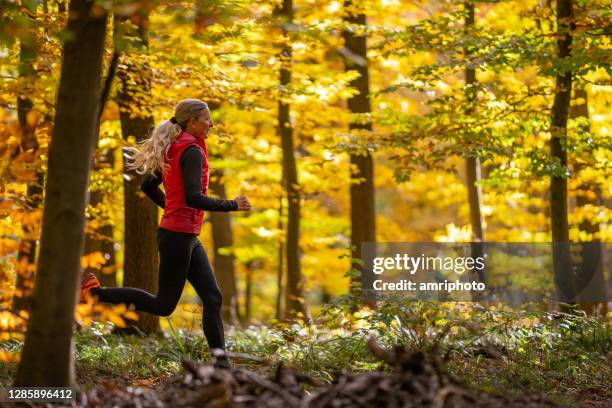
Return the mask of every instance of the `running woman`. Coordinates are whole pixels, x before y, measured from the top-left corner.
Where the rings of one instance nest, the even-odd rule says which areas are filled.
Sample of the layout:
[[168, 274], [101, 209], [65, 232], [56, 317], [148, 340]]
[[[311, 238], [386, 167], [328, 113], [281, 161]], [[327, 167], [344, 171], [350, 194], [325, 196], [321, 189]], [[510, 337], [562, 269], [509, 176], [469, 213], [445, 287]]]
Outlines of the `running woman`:
[[[138, 288], [102, 288], [93, 274], [88, 274], [82, 279], [80, 296], [82, 303], [91, 297], [103, 303], [133, 305], [136, 310], [160, 316], [169, 316], [178, 304], [186, 279], [190, 282], [201, 299], [203, 306], [203, 330], [212, 354], [217, 349], [225, 349], [223, 325], [221, 315], [222, 297], [206, 252], [198, 238], [201, 229], [204, 211], [248, 211], [251, 207], [248, 199], [241, 195], [232, 200], [212, 199], [206, 195], [209, 182], [209, 170], [207, 150], [205, 141], [213, 125], [207, 103], [196, 99], [184, 99], [176, 105], [174, 115], [169, 121], [162, 122], [153, 132], [151, 137], [143, 142], [140, 148], [127, 148], [131, 154], [128, 168], [147, 175], [141, 187], [142, 191], [164, 211], [157, 233], [157, 243], [160, 256], [158, 292], [156, 296]], [[158, 187], [163, 183], [165, 193]]]

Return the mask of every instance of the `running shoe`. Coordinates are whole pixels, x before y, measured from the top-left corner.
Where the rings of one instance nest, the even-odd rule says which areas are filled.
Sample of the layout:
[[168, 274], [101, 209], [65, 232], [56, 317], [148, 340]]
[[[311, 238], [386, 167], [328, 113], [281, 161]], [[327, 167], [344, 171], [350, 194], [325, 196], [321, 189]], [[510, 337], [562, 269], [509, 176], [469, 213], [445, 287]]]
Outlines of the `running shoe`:
[[231, 364], [225, 350], [218, 348], [214, 348], [211, 350], [212, 358], [212, 363], [214, 367], [228, 369], [232, 368]]
[[87, 303], [91, 297], [90, 293], [90, 289], [102, 287], [96, 277], [93, 273], [86, 273], [82, 279], [81, 284], [80, 294], [80, 298], [79, 303]]

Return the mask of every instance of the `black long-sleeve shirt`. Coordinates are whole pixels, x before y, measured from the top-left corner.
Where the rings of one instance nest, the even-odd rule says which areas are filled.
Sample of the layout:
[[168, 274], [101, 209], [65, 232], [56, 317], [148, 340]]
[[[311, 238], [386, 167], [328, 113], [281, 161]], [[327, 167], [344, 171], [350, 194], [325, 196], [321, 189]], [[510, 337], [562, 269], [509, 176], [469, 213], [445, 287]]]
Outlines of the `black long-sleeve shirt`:
[[[201, 150], [194, 146], [184, 150], [180, 159], [180, 164], [183, 176], [183, 185], [185, 197], [185, 203], [190, 207], [207, 211], [238, 211], [238, 203], [234, 200], [214, 199], [207, 196], [202, 193], [202, 166], [203, 156]], [[165, 208], [165, 196], [163, 192], [159, 187], [162, 182], [162, 176], [160, 171], [153, 175], [148, 175], [143, 182], [140, 189], [153, 201], [161, 208]]]

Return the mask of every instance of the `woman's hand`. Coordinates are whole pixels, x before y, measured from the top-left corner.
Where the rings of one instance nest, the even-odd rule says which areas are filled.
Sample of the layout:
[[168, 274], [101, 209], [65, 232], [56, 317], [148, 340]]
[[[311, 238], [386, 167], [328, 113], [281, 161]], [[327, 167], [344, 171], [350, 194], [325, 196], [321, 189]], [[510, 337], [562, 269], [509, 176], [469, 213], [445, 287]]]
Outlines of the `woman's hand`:
[[243, 196], [239, 196], [234, 199], [238, 204], [238, 211], [248, 211], [251, 209], [251, 205], [247, 197]]

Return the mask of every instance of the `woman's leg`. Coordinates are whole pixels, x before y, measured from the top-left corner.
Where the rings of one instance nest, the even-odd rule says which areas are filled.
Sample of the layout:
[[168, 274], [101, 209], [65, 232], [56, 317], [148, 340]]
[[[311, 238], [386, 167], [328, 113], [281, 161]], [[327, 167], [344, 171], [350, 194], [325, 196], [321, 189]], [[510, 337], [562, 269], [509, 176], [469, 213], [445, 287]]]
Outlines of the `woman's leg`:
[[191, 259], [191, 263], [189, 267], [188, 279], [201, 299], [203, 304], [203, 329], [209, 345], [210, 349], [216, 348], [225, 349], [223, 324], [221, 316], [222, 299], [222, 295], [217, 283], [211, 266], [205, 250], [198, 241], [192, 252]]
[[160, 228], [157, 233], [158, 246], [160, 257], [158, 292], [156, 297], [141, 289], [125, 287], [121, 288], [99, 288], [91, 290], [91, 294], [98, 297], [99, 301], [104, 303], [133, 305], [137, 311], [141, 311], [161, 316], [168, 316], [172, 313], [179, 301], [188, 274], [192, 250], [197, 240], [194, 234], [190, 234], [170, 231]]

